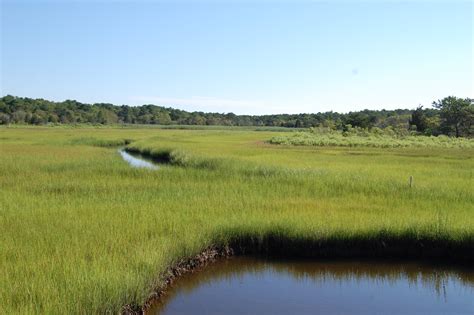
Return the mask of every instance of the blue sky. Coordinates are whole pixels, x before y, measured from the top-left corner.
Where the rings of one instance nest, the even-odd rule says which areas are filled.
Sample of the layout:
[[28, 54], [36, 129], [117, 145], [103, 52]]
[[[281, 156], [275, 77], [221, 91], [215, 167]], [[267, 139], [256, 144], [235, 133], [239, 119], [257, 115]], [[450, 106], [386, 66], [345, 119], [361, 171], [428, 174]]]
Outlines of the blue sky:
[[432, 101], [447, 96], [474, 97], [473, 42], [473, 5], [471, 1], [336, 1], [332, 2], [304, 1], [234, 1], [230, 2], [202, 1], [157, 2], [147, 1], [15, 1], [3, 0], [1, 8], [1, 93], [54, 100], [75, 99], [84, 102], [105, 102], [134, 105], [150, 103], [175, 107], [180, 109], [247, 114], [316, 112], [332, 110], [342, 112], [364, 109], [414, 108], [419, 104], [430, 105]]

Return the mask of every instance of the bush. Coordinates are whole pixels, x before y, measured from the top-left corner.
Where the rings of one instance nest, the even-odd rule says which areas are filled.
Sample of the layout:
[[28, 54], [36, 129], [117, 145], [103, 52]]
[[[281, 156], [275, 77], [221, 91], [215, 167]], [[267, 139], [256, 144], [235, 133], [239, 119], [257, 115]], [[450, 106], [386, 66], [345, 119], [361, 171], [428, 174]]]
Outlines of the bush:
[[314, 146], [331, 146], [354, 147], [378, 147], [385, 148], [408, 147], [441, 147], [452, 148], [456, 147], [463, 148], [474, 148], [474, 139], [460, 138], [454, 138], [446, 136], [425, 136], [410, 134], [402, 135], [398, 133], [391, 128], [380, 129], [375, 127], [370, 131], [366, 129], [358, 128], [353, 128], [348, 126], [345, 131], [329, 131], [312, 128], [307, 132], [295, 132], [287, 135], [283, 135], [272, 137], [268, 142], [272, 144], [289, 145]]

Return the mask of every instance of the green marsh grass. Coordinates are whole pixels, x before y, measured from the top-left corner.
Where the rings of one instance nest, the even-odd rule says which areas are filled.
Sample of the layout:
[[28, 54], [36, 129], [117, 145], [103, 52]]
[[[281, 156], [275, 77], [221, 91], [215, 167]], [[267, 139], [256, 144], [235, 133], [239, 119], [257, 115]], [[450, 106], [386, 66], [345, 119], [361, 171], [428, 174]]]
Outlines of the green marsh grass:
[[[224, 244], [236, 239], [252, 239], [258, 243], [273, 235], [288, 240], [348, 242], [355, 240], [408, 239], [441, 241], [450, 246], [454, 243], [474, 247], [474, 196], [472, 190], [474, 170], [474, 150], [470, 148], [367, 148], [281, 146], [264, 143], [276, 132], [240, 130], [183, 130], [91, 128], [0, 128], [0, 314], [27, 313], [63, 314], [118, 313], [124, 304], [142, 304], [162, 279], [162, 272], [181, 259], [193, 256], [210, 245]], [[124, 145], [124, 139], [134, 139], [129, 148], [151, 154], [168, 154], [173, 167], [164, 167], [157, 171], [132, 168], [121, 159], [115, 147], [104, 147], [96, 143], [113, 143]], [[409, 176], [414, 177], [414, 186], [409, 188]]]

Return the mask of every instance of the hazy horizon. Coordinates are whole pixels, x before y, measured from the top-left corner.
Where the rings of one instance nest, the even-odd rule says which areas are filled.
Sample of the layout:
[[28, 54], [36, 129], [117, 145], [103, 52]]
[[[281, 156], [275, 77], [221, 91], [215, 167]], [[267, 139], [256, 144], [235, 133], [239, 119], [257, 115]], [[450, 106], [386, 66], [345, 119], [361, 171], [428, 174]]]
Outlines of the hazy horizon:
[[413, 109], [419, 105], [430, 106], [432, 102], [447, 96], [473, 97], [473, 46], [472, 31], [473, 3], [464, 1], [366, 2], [359, 1], [313, 2], [299, 1], [295, 3], [265, 1], [220, 3], [194, 1], [170, 2], [116, 2], [92, 1], [67, 3], [60, 1], [3, 1], [1, 5], [1, 94], [61, 101], [71, 98], [84, 103], [105, 103], [133, 105], [151, 104], [191, 111], [233, 113], [243, 115], [315, 113], [331, 111], [344, 113], [366, 109], [376, 110]]

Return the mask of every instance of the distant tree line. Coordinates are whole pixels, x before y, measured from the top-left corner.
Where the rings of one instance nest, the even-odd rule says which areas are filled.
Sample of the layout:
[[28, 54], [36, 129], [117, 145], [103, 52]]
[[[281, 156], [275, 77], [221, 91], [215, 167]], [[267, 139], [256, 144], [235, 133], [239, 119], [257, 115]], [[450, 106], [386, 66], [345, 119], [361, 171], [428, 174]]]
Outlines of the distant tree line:
[[139, 124], [180, 125], [214, 125], [237, 126], [273, 126], [295, 128], [321, 127], [336, 130], [344, 130], [355, 127], [369, 130], [375, 127], [383, 129], [390, 128], [399, 133], [414, 132], [429, 135], [437, 135], [442, 134], [459, 137], [461, 136], [470, 137], [474, 136], [474, 100], [448, 97], [433, 103], [433, 108], [424, 108], [420, 106], [415, 110], [402, 109], [392, 110], [365, 110], [344, 114], [332, 112], [309, 114], [244, 115], [216, 113], [192, 112], [166, 107], [152, 105], [132, 106], [122, 105], [118, 106], [107, 103], [86, 104], [73, 100], [68, 100], [61, 102], [54, 102], [42, 99], [37, 99], [18, 97], [8, 95], [0, 98], [0, 124], [32, 124], [37, 125], [56, 124]]

